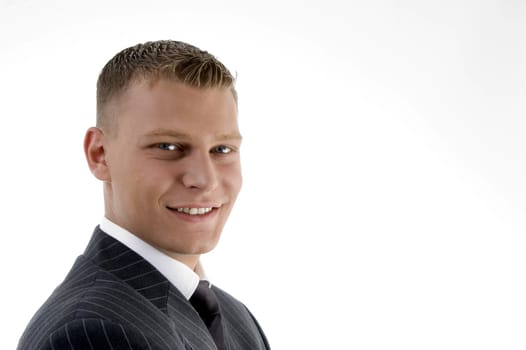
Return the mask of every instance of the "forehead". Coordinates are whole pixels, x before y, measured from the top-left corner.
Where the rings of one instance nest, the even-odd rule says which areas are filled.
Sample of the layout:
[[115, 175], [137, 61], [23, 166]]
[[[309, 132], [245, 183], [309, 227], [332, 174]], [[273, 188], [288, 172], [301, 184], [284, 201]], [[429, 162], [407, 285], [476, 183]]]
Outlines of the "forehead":
[[155, 81], [144, 81], [133, 83], [122, 96], [115, 101], [115, 114], [118, 119], [119, 129], [147, 133], [160, 129], [169, 130], [173, 129], [190, 135], [194, 133], [201, 134], [205, 133], [228, 134], [238, 130], [237, 119], [237, 105], [234, 97], [230, 89], [217, 87], [211, 88], [198, 88], [186, 85], [182, 83], [166, 80], [159, 80]]

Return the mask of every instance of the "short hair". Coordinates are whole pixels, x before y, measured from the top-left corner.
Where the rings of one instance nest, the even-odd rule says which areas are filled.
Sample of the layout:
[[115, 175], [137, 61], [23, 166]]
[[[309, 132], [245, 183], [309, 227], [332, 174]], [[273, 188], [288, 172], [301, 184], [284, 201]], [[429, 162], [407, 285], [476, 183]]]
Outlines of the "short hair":
[[115, 117], [107, 115], [105, 108], [111, 100], [123, 94], [132, 83], [143, 81], [154, 81], [160, 79], [167, 79], [199, 88], [212, 88], [217, 87], [230, 89], [237, 104], [237, 93], [235, 89], [235, 78], [227, 68], [213, 55], [185, 42], [169, 40], [161, 40], [142, 43], [125, 49], [116, 54], [103, 68], [97, 80], [97, 93], [96, 97], [97, 109], [97, 127], [109, 127], [116, 122]]

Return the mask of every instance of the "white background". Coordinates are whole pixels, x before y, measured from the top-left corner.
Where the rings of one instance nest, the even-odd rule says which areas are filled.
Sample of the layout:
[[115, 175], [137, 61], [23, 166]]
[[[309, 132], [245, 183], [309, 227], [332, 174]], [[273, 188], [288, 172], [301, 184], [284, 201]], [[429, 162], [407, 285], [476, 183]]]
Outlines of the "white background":
[[211, 280], [247, 304], [259, 320], [275, 349], [526, 349], [526, 140], [526, 7], [524, 1], [287, 1], [73, 1], [1, 0], [0, 7], [1, 224], [1, 349], [14, 349], [20, 335], [33, 313], [63, 278], [103, 214], [101, 184], [89, 173], [82, 151], [83, 132], [95, 122], [95, 82], [102, 65], [119, 50], [143, 41], [169, 38], [187, 41], [213, 53], [238, 75], [245, 183], [218, 249], [204, 258]]

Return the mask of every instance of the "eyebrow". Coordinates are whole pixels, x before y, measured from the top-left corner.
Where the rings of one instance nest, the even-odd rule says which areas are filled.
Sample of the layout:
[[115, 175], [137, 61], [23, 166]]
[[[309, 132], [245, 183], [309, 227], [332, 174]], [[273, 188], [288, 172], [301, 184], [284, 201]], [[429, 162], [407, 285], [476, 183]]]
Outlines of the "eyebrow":
[[[174, 130], [168, 129], [156, 129], [145, 134], [144, 137], [151, 137], [166, 136], [184, 140], [192, 140], [191, 136], [185, 133]], [[217, 134], [215, 138], [219, 141], [230, 140], [242, 140], [242, 136], [239, 132], [235, 131], [236, 132], [229, 133]]]
[[176, 130], [162, 129], [156, 129], [145, 134], [144, 136], [146, 137], [167, 136], [182, 139], [186, 139], [190, 140], [191, 138], [189, 135], [182, 132], [174, 131]]
[[242, 140], [242, 137], [240, 133], [238, 132], [232, 132], [234, 133], [226, 134], [220, 134], [215, 137], [219, 140]]

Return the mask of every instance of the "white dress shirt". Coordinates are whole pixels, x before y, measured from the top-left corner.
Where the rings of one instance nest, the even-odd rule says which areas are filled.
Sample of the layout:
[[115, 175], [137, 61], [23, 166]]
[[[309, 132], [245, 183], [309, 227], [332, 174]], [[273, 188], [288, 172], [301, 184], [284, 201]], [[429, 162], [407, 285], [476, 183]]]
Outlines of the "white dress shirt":
[[191, 270], [187, 265], [167, 255], [118, 225], [114, 223], [104, 216], [100, 225], [101, 230], [126, 246], [141, 256], [158, 270], [162, 274], [188, 299], [192, 296], [196, 289], [200, 279], [207, 279], [199, 261], [195, 271]]

